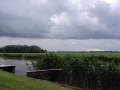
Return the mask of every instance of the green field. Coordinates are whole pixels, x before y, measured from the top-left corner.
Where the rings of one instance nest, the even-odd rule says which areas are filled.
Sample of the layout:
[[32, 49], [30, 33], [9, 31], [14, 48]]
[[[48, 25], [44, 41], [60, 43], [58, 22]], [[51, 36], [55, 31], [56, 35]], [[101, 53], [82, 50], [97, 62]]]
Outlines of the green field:
[[[70, 55], [79, 57], [80, 56], [86, 55], [87, 56], [95, 55], [96, 56], [103, 55], [109, 57], [120, 57], [120, 53], [116, 52], [112, 53], [113, 52], [53, 52], [53, 53], [62, 57], [65, 55], [69, 54]], [[48, 53], [0, 53], [0, 57], [13, 58], [18, 58], [25, 59], [29, 59], [33, 60], [40, 59], [38, 58], [44, 55]]]
[[54, 83], [48, 82], [49, 81], [38, 80], [34, 79], [21, 76], [16, 75], [9, 73], [1, 71], [0, 72], [0, 90], [73, 90], [69, 88], [62, 87]]

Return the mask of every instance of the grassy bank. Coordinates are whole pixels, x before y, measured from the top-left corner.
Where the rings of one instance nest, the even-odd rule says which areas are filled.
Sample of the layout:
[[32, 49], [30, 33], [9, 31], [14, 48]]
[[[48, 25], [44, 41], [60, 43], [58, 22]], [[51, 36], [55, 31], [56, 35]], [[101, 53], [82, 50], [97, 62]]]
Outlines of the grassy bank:
[[52, 83], [47, 81], [37, 80], [21, 76], [19, 76], [9, 73], [1, 71], [0, 72], [0, 90], [71, 90], [71, 89], [59, 86], [60, 85], [54, 84]]

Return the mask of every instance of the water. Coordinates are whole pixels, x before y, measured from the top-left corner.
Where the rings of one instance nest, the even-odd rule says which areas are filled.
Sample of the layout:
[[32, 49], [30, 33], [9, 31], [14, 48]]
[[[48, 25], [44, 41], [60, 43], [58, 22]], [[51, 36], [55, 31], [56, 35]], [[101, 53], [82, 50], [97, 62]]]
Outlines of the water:
[[[6, 59], [0, 58], [0, 64], [4, 64], [13, 65], [17, 66], [15, 68], [15, 74], [22, 75], [26, 75], [26, 72], [29, 71], [27, 64], [26, 66], [26, 61], [24, 60], [18, 60]], [[28, 59], [27, 62], [30, 66], [32, 69], [32, 67], [31, 63]]]

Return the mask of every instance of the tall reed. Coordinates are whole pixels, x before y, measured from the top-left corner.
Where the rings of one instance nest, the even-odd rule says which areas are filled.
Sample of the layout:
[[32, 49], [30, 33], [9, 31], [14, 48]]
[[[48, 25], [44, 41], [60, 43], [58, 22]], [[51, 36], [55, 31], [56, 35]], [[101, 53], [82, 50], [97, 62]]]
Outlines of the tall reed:
[[[64, 69], [64, 76], [62, 78], [61, 83], [63, 83], [71, 85], [78, 87], [91, 89], [98, 90], [118, 90], [118, 89], [120, 85], [120, 69], [119, 65], [114, 62], [114, 60], [112, 58], [109, 62], [108, 58], [109, 59], [108, 57], [94, 56], [95, 55], [88, 56], [84, 55], [77, 58], [75, 56], [71, 55], [65, 55], [62, 57], [61, 57], [58, 55], [50, 53], [51, 54], [47, 54], [42, 58], [33, 63], [34, 64], [33, 66], [37, 69]], [[106, 57], [106, 62], [105, 60]], [[117, 60], [119, 60], [118, 58]]]
[[13, 59], [22, 59], [23, 57], [23, 55], [21, 54], [10, 54], [4, 53], [6, 54], [2, 54], [3, 59], [4, 58]]

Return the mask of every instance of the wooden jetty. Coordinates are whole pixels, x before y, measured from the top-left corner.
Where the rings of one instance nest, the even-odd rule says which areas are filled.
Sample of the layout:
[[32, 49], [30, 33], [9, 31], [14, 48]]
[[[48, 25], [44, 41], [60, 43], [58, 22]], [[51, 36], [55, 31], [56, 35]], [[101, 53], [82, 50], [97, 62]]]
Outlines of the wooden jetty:
[[64, 73], [63, 74], [63, 69], [47, 69], [49, 78], [50, 81], [55, 82], [57, 81], [58, 82], [61, 80]]
[[46, 70], [41, 70], [29, 71], [26, 73], [27, 77], [30, 77], [38, 79], [50, 80], [50, 81], [54, 82], [58, 81], [59, 82], [60, 81], [63, 74], [63, 69], [48, 69]]
[[27, 75], [26, 73], [27, 77], [30, 77], [38, 79], [42, 79], [47, 80], [47, 76], [48, 72], [47, 70], [37, 70], [33, 71], [27, 71]]
[[15, 73], [15, 67], [17, 66], [11, 65], [0, 65], [0, 70], [5, 71], [12, 73]]

